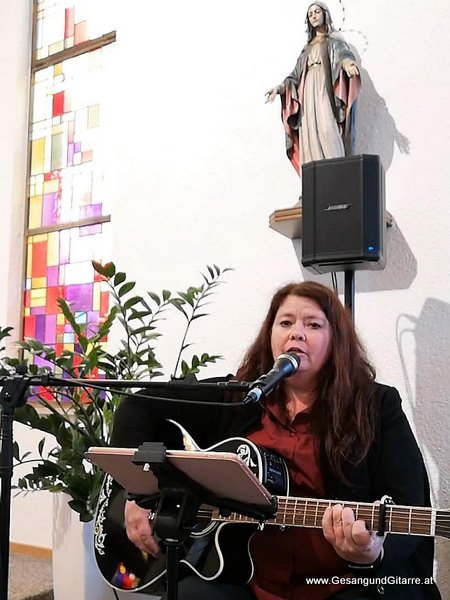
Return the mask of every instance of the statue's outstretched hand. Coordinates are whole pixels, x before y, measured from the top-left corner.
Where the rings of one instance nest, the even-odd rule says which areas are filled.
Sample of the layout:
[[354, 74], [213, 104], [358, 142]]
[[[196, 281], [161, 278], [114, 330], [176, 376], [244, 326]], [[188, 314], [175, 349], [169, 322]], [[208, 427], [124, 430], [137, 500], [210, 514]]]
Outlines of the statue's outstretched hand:
[[266, 98], [266, 103], [272, 103], [279, 92], [278, 87], [276, 87], [271, 89], [265, 94]]
[[349, 59], [343, 61], [342, 67], [348, 76], [349, 77], [358, 76], [360, 72], [355, 62]]

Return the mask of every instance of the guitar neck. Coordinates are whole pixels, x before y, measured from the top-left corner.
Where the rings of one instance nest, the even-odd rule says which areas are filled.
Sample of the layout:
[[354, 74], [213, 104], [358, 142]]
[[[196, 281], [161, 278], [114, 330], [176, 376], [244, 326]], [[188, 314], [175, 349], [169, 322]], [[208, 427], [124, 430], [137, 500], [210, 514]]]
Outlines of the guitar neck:
[[[364, 520], [370, 530], [375, 531], [379, 530], [379, 504], [361, 503], [289, 497], [278, 497], [278, 512], [273, 519], [269, 519], [264, 523], [292, 527], [321, 528], [322, 518], [326, 508], [338, 504], [351, 508], [354, 512], [357, 519]], [[437, 511], [433, 508], [423, 507], [413, 507], [398, 505], [386, 505], [385, 518], [385, 528], [386, 533], [429, 536], [442, 535], [449, 538], [448, 531], [444, 532], [437, 531], [437, 515], [447, 511]], [[235, 513], [225, 517], [220, 516], [219, 511], [214, 509], [212, 519], [226, 522], [257, 523], [254, 519]], [[446, 519], [448, 524], [448, 515]]]

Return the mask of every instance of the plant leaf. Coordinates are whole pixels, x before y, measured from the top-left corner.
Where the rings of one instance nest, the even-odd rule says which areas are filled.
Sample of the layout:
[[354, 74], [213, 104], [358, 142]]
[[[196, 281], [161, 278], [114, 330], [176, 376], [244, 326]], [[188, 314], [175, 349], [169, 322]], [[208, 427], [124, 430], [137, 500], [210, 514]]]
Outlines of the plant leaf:
[[114, 276], [115, 272], [115, 267], [114, 263], [110, 262], [109, 262], [105, 264], [104, 265], [97, 261], [92, 260], [91, 263], [95, 271], [102, 275], [103, 276], [109, 279]]
[[149, 291], [147, 293], [154, 302], [160, 307], [161, 301], [158, 295], [155, 293]]
[[117, 286], [124, 282], [126, 279], [126, 274], [123, 272], [119, 272], [115, 274], [113, 282], [114, 286]]
[[134, 282], [127, 282], [118, 290], [118, 294], [119, 298], [123, 297], [124, 295], [128, 293], [135, 287], [136, 283]]

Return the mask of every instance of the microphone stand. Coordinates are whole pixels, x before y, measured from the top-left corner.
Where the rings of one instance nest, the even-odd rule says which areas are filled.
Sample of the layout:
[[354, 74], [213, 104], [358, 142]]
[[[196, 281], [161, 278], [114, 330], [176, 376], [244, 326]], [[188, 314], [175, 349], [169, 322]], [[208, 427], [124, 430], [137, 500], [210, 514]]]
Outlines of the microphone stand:
[[189, 389], [194, 390], [205, 389], [220, 389], [234, 391], [247, 391], [250, 384], [233, 380], [214, 383], [190, 382], [175, 380], [164, 382], [129, 380], [99, 379], [68, 379], [58, 378], [47, 374], [39, 376], [27, 376], [23, 367], [19, 367], [14, 375], [0, 377], [1, 390], [0, 395], [1, 418], [0, 425], [0, 578], [0, 600], [8, 600], [9, 566], [11, 496], [11, 485], [13, 469], [13, 425], [15, 409], [26, 404], [27, 397], [29, 388], [33, 386], [54, 387], [88, 387], [92, 386], [106, 388], [140, 388]]
[[146, 442], [139, 447], [132, 460], [134, 464], [142, 466], [144, 471], [149, 468], [157, 478], [160, 491], [160, 497], [154, 518], [154, 530], [160, 538], [166, 550], [166, 581], [167, 600], [178, 600], [179, 561], [183, 556], [183, 545], [190, 537], [196, 522], [196, 517], [199, 509], [202, 504], [218, 507], [222, 515], [235, 512], [249, 517], [261, 523], [268, 519], [274, 518], [277, 510], [277, 498], [273, 496], [270, 505], [263, 507], [248, 504], [219, 497], [201, 485], [171, 464], [166, 458], [166, 447], [161, 443]]
[[15, 408], [25, 404], [29, 379], [22, 374], [18, 374], [10, 377], [4, 377], [3, 386], [0, 392], [1, 419], [0, 426], [0, 480], [1, 484], [0, 493], [0, 600], [7, 600], [8, 596], [9, 566], [9, 554], [10, 542], [9, 538], [10, 524], [11, 485], [13, 466], [13, 425]]
[[355, 274], [353, 270], [345, 270], [344, 275], [345, 290], [344, 295], [344, 301], [345, 305], [349, 311], [352, 318], [354, 324], [354, 314], [355, 292]]

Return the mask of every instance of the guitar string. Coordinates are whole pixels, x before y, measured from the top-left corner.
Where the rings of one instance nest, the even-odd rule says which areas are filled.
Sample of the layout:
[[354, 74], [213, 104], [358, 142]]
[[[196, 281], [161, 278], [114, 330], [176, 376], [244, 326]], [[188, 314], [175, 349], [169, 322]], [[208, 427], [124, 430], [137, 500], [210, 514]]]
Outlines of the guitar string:
[[[423, 535], [430, 536], [434, 535], [447, 537], [450, 533], [450, 527], [440, 524], [436, 526], [433, 534], [429, 523], [425, 523], [421, 527], [416, 524], [410, 526], [394, 528], [390, 527], [386, 527], [386, 533], [398, 534]], [[296, 527], [313, 528], [321, 528], [321, 522], [314, 520], [308, 521], [308, 519], [302, 520], [293, 520], [285, 519], [279, 521], [275, 519], [267, 519], [262, 522], [269, 525], [283, 525]], [[229, 517], [222, 517], [218, 516], [213, 520], [229, 524], [237, 523], [252, 524], [257, 525], [259, 521], [242, 515], [233, 515]], [[371, 529], [374, 531], [377, 529], [374, 525]], [[212, 518], [213, 514], [208, 516]]]
[[[284, 514], [282, 519], [276, 517], [267, 519], [267, 521], [283, 524], [288, 522], [297, 523], [305, 521], [309, 524], [320, 523], [322, 515], [317, 515], [314, 513], [306, 513], [302, 512], [301, 515], [297, 514]], [[423, 527], [429, 528], [432, 524], [429, 518], [425, 519], [417, 519], [411, 520], [409, 518], [391, 520], [393, 521], [389, 524], [393, 527], [412, 529]], [[219, 517], [225, 521], [230, 520], [235, 520], [240, 518], [247, 519], [250, 521], [256, 522], [258, 520], [238, 513], [233, 513], [231, 516]], [[378, 519], [373, 519], [364, 515], [360, 515], [359, 518], [370, 522], [370, 521], [374, 522]], [[450, 525], [450, 519], [443, 523], [441, 521], [437, 524], [439, 527], [443, 525]], [[213, 513], [205, 513], [205, 516], [212, 516]]]
[[[406, 525], [408, 528], [431, 526], [433, 514], [430, 509], [430, 512], [424, 511], [412, 515], [410, 510], [395, 510], [395, 513], [388, 509], [386, 513], [386, 521], [391, 525], [404, 528]], [[313, 522], [317, 521], [317, 510], [309, 507], [301, 511], [295, 510], [285, 511], [286, 515], [296, 521], [298, 513], [310, 522], [312, 520]], [[378, 511], [376, 512], [372, 509], [368, 510], [367, 509], [357, 510], [357, 517], [373, 522], [378, 519]]]
[[[429, 518], [435, 514], [440, 518], [450, 518], [450, 514], [441, 514], [441, 511], [428, 507], [411, 507], [411, 509], [395, 505], [392, 507], [388, 506], [387, 509], [390, 518], [406, 518], [409, 520], [410, 516], [414, 519]], [[316, 503], [312, 507], [310, 502], [305, 503], [305, 507], [302, 509], [297, 506], [289, 506], [297, 503], [294, 501], [286, 503], [279, 499], [279, 512], [281, 507], [285, 513], [286, 509], [290, 509], [292, 516], [299, 513], [316, 514]], [[336, 502], [333, 504], [340, 504], [344, 507], [350, 507], [359, 513], [370, 512], [379, 507], [377, 504], [364, 506], [352, 504], [350, 505], [345, 502]], [[334, 503], [326, 503], [321, 506], [317, 503], [317, 507], [324, 509]], [[417, 514], [411, 514], [412, 509]], [[207, 509], [202, 509], [207, 513]]]
[[[302, 512], [290, 513], [283, 513], [283, 520], [290, 518], [294, 521], [298, 521], [301, 517], [313, 522], [318, 522], [323, 515], [315, 512], [301, 511]], [[403, 515], [399, 518], [391, 519], [389, 514], [386, 519], [391, 521], [395, 524], [402, 525], [411, 522], [412, 526], [419, 524], [420, 525], [426, 525], [430, 524], [430, 517], [417, 517], [410, 520], [409, 515]], [[376, 520], [370, 516], [372, 515], [367, 515], [361, 514], [360, 517], [366, 520]], [[232, 515], [223, 517], [224, 519], [235, 518], [240, 513], [232, 513]], [[205, 516], [210, 516], [214, 513], [211, 511], [206, 511], [202, 514]], [[279, 520], [279, 517], [273, 517], [267, 520]], [[450, 524], [450, 517], [446, 519]], [[378, 517], [378, 512], [375, 516]]]
[[[386, 520], [389, 524], [389, 530], [396, 527], [401, 529], [395, 533], [403, 533], [415, 529], [414, 533], [419, 533], [422, 529], [427, 528], [422, 532], [430, 531], [432, 523], [433, 511], [440, 521], [435, 526], [441, 531], [447, 531], [446, 525], [450, 525], [450, 515], [440, 514], [434, 509], [428, 507], [407, 509], [397, 506], [391, 507], [387, 506]], [[321, 526], [320, 522], [322, 514], [318, 514], [319, 508], [325, 508], [333, 503], [327, 502], [313, 502], [315, 507], [311, 507], [312, 502], [308, 501], [303, 510], [298, 510], [296, 500], [289, 500], [285, 502], [281, 498], [278, 513], [283, 512], [283, 519], [280, 520], [280, 524], [285, 524], [290, 522], [294, 525], [300, 523], [310, 527]], [[379, 513], [374, 514], [374, 510], [378, 506], [369, 504], [357, 505], [352, 504], [351, 508], [356, 509], [360, 517], [374, 523]], [[255, 524], [259, 521], [233, 512], [231, 516], [219, 517], [223, 522], [241, 520]], [[219, 510], [214, 511], [202, 510], [200, 512], [211, 518], [215, 514], [219, 514]], [[280, 514], [273, 518], [265, 519], [267, 523], [279, 524]], [[412, 510], [416, 511], [415, 515], [410, 514]], [[291, 511], [287, 510], [291, 504]], [[369, 511], [371, 514], [363, 514]]]
[[[404, 527], [387, 527], [385, 531], [392, 534], [436, 536], [450, 537], [450, 527], [439, 524], [432, 530], [429, 524], [425, 523], [420, 528], [416, 523], [411, 527], [408, 525]], [[322, 527], [321, 522], [310, 520], [297, 520], [289, 521], [288, 519], [284, 520], [267, 519], [262, 522], [268, 525], [281, 525], [317, 529]], [[252, 525], [257, 525], [260, 521], [241, 515], [235, 515], [231, 517], [218, 517], [213, 520], [227, 524], [238, 524], [240, 523]], [[375, 524], [370, 530], [377, 531]]]
[[[418, 521], [431, 518], [434, 514], [441, 519], [448, 518], [450, 521], [450, 515], [440, 514], [438, 510], [427, 507], [419, 508], [403, 508], [394, 505], [393, 507], [387, 507], [388, 518], [402, 521], [403, 519]], [[298, 514], [316, 515], [318, 509], [325, 509], [334, 503], [319, 504], [312, 506], [310, 501], [303, 509], [292, 505], [297, 504], [295, 501], [285, 502], [279, 498], [279, 513], [282, 509], [284, 514], [288, 514], [291, 516]], [[361, 514], [369, 512], [371, 513], [380, 505], [366, 505], [362, 506], [353, 504], [349, 505], [344, 502], [336, 502], [333, 504], [340, 504], [354, 509], [357, 513]], [[413, 509], [415, 514], [410, 513]]]

